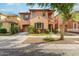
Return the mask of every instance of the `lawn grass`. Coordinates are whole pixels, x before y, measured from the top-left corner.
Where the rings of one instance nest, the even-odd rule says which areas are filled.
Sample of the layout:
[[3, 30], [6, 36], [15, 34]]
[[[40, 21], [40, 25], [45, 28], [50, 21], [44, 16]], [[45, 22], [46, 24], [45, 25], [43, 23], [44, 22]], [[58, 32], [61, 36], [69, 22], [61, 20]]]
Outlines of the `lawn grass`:
[[45, 33], [41, 34], [29, 34], [29, 36], [48, 36], [50, 34], [46, 34]]

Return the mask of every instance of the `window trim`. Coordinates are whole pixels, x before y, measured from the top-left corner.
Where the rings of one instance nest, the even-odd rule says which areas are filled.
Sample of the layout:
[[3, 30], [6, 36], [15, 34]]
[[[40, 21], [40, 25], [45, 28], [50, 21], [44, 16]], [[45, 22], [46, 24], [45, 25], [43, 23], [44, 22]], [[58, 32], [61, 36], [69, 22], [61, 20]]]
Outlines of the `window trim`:
[[39, 23], [35, 23], [34, 27], [36, 28], [34, 29], [44, 29], [44, 23], [43, 23], [37, 22]]
[[[29, 19], [29, 15], [24, 15], [23, 18], [24, 20], [28, 20]], [[27, 17], [26, 18], [26, 16], [27, 16]]]

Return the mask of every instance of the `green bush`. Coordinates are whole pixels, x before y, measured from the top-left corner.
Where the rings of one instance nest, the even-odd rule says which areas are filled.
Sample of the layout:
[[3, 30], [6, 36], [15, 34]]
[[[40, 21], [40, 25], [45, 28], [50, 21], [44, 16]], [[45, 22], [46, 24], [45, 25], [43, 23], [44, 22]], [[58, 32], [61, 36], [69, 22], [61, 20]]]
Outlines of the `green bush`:
[[16, 24], [11, 24], [11, 26], [10, 30], [12, 34], [14, 34], [19, 32], [19, 28], [16, 26], [14, 25]]
[[28, 31], [30, 34], [34, 33], [34, 27], [32, 26], [28, 26]]
[[14, 28], [11, 27], [11, 33], [14, 34], [16, 33]]
[[0, 33], [7, 33], [7, 30], [5, 28], [1, 28], [0, 31]]
[[54, 32], [52, 33], [56, 33], [54, 34], [58, 33], [58, 29], [56, 29], [52, 31]]
[[41, 29], [37, 29], [36, 28], [35, 33], [40, 34], [42, 32]]
[[48, 30], [46, 30], [46, 34], [49, 34], [51, 32]]
[[43, 39], [44, 41], [49, 42], [54, 41], [54, 38], [49, 37], [51, 38], [49, 38], [47, 37]]
[[10, 30], [13, 35], [15, 32], [14, 28], [14, 24], [11, 24], [11, 26]]
[[19, 31], [19, 27], [15, 27], [15, 33], [18, 33]]

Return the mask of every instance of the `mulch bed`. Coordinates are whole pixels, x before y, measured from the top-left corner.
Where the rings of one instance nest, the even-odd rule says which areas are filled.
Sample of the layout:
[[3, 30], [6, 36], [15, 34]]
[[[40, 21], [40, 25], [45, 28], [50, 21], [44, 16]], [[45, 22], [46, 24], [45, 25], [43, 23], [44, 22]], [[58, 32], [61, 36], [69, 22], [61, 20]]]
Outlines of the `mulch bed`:
[[23, 42], [25, 44], [44, 44], [42, 43], [49, 44], [79, 44], [79, 39], [69, 39], [71, 38], [68, 39], [60, 40], [48, 42], [45, 41], [41, 38], [32, 38], [30, 37]]

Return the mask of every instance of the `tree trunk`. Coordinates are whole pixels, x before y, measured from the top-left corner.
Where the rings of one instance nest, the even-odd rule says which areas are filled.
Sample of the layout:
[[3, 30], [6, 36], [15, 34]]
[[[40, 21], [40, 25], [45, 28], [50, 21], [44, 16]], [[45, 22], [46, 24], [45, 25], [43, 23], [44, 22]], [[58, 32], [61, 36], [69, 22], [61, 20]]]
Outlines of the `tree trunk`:
[[61, 25], [60, 30], [60, 40], [64, 40], [64, 25]]

